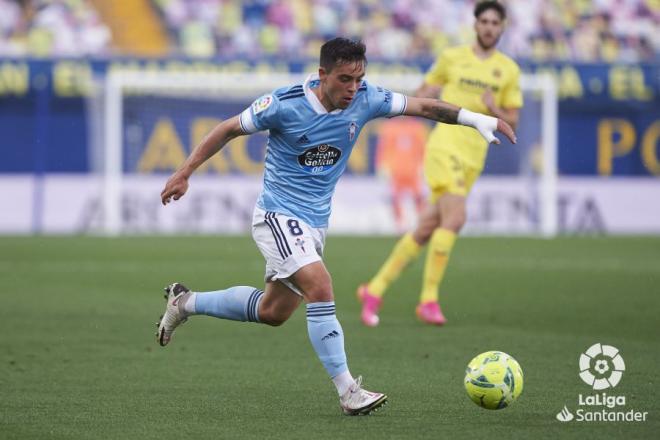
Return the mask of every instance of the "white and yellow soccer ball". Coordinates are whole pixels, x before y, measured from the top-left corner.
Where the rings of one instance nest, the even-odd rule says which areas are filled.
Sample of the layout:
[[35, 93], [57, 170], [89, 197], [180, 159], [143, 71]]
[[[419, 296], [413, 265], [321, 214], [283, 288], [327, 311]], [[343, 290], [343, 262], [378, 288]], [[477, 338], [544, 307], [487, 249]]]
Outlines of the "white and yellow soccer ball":
[[466, 369], [464, 385], [470, 399], [478, 405], [487, 409], [502, 409], [512, 404], [520, 395], [523, 389], [523, 372], [518, 362], [508, 354], [498, 351], [488, 351], [477, 356], [470, 361]]

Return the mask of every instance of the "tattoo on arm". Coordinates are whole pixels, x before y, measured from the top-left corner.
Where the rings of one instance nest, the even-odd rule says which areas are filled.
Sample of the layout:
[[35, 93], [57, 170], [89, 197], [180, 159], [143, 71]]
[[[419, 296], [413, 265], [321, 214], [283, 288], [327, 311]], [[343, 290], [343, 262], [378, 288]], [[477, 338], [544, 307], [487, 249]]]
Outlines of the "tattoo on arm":
[[429, 118], [439, 122], [450, 124], [456, 124], [458, 115], [460, 108], [458, 107], [439, 100], [434, 100], [434, 101], [429, 110]]

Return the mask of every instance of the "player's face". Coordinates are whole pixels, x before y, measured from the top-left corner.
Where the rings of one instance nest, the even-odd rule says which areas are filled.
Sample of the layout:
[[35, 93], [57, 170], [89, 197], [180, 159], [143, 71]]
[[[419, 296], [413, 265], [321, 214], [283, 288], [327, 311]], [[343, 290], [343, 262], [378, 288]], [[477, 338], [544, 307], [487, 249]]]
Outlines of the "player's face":
[[475, 29], [478, 43], [482, 49], [487, 50], [496, 46], [504, 30], [504, 22], [496, 11], [492, 9], [488, 9], [480, 14], [475, 23]]
[[323, 85], [323, 101], [328, 104], [334, 109], [345, 109], [350, 105], [362, 82], [365, 72], [365, 67], [363, 62], [356, 62], [336, 65], [329, 73], [322, 68], [319, 69], [319, 76], [320, 80]]

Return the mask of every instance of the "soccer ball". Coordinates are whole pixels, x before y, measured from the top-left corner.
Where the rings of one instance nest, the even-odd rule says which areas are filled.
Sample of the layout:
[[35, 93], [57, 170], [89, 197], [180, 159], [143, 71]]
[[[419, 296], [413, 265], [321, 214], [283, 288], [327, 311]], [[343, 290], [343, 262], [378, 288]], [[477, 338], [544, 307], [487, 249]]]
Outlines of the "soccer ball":
[[512, 404], [521, 395], [523, 388], [523, 372], [517, 361], [508, 354], [498, 351], [488, 351], [477, 356], [469, 362], [466, 371], [464, 385], [468, 395], [473, 402], [486, 409], [502, 409]]

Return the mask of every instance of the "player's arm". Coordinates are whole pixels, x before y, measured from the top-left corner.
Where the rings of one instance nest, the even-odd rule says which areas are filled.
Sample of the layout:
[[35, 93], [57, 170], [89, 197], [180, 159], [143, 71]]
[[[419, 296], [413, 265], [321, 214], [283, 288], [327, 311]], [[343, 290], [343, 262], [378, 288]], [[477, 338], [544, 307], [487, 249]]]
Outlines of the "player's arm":
[[479, 131], [482, 136], [489, 142], [498, 144], [501, 142], [495, 137], [494, 132], [498, 131], [505, 135], [511, 142], [516, 143], [516, 138], [515, 133], [508, 123], [502, 119], [473, 112], [449, 103], [436, 99], [410, 97], [406, 97], [406, 106], [403, 114], [411, 116], [423, 117], [438, 122], [449, 124], [458, 124], [472, 127]]
[[211, 131], [194, 149], [185, 161], [172, 175], [168, 180], [161, 194], [161, 200], [164, 205], [170, 202], [172, 199], [177, 200], [185, 194], [188, 188], [188, 179], [198, 167], [211, 157], [222, 149], [228, 142], [237, 137], [245, 134], [242, 129], [239, 120], [239, 116], [235, 116], [216, 125]]
[[437, 98], [440, 94], [442, 90], [442, 86], [433, 85], [427, 82], [425, 82], [414, 92], [414, 96], [420, 98]]

